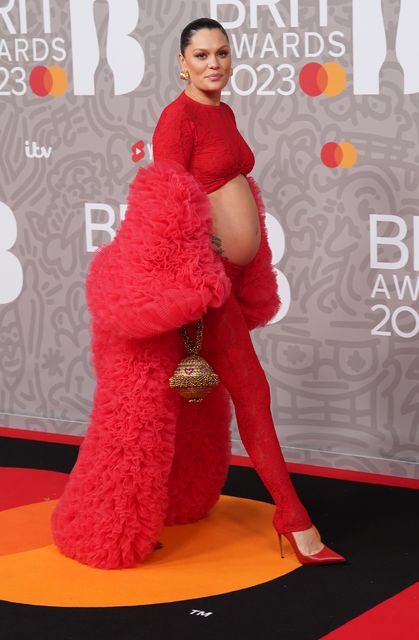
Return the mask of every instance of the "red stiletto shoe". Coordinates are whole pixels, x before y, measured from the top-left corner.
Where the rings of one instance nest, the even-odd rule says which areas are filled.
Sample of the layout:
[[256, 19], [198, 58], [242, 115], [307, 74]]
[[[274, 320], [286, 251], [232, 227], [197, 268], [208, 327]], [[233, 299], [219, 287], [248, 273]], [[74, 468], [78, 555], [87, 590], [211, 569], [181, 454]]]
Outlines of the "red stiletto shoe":
[[325, 545], [321, 551], [314, 554], [308, 555], [302, 554], [298, 548], [296, 541], [292, 533], [278, 533], [281, 555], [284, 559], [281, 535], [284, 535], [291, 545], [298, 559], [301, 564], [327, 564], [345, 562], [346, 559], [329, 548]]

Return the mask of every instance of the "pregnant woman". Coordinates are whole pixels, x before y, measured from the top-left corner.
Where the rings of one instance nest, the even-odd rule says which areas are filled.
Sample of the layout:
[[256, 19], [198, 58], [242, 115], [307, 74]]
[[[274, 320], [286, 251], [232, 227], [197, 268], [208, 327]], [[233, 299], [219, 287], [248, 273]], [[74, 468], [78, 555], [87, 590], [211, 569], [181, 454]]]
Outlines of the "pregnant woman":
[[[147, 560], [157, 548], [160, 562], [170, 551], [170, 533], [165, 541], [166, 526], [192, 523], [207, 517], [219, 499], [228, 473], [231, 451], [230, 431], [232, 399], [242, 440], [256, 470], [275, 501], [273, 521], [283, 555], [281, 535], [287, 538], [302, 564], [344, 562], [344, 558], [324, 545], [295, 491], [287, 471], [270, 412], [270, 388], [251, 341], [249, 330], [265, 325], [277, 312], [280, 302], [266, 230], [264, 205], [255, 181], [248, 174], [253, 168], [255, 157], [237, 129], [233, 110], [219, 99], [231, 73], [231, 54], [227, 36], [220, 23], [204, 17], [187, 25], [181, 35], [182, 76], [189, 81], [184, 91], [163, 109], [153, 136], [154, 161], [140, 168], [130, 186], [126, 214], [113, 240], [95, 251], [86, 276], [86, 300], [91, 316], [91, 348], [96, 384], [89, 425], [64, 490], [51, 516], [53, 539], [60, 552], [77, 561], [103, 569], [132, 567]], [[186, 327], [189, 340], [201, 318], [203, 327], [201, 355], [213, 368], [220, 382], [202, 402], [189, 403], [168, 384], [185, 352], [180, 330]]]
[[234, 113], [226, 103], [220, 101], [220, 95], [232, 73], [230, 48], [227, 34], [221, 24], [212, 19], [202, 18], [189, 23], [182, 31], [179, 58], [182, 68], [180, 77], [188, 82], [181, 94], [163, 110], [155, 130], [153, 140], [154, 161], [173, 160], [179, 163], [198, 180], [210, 199], [212, 222], [212, 247], [220, 256], [227, 274], [232, 282], [232, 292], [225, 304], [218, 308], [210, 308], [204, 316], [205, 336], [202, 354], [213, 367], [228, 390], [234, 404], [239, 432], [243, 443], [259, 475], [275, 501], [276, 507], [274, 525], [278, 533], [282, 556], [282, 534], [288, 539], [301, 562], [307, 564], [341, 562], [345, 560], [322, 543], [291, 482], [276, 434], [270, 410], [270, 391], [268, 382], [253, 347], [247, 327], [234, 294], [243, 270], [256, 256], [260, 243], [260, 226], [256, 203], [246, 177], [253, 167], [255, 159], [251, 150], [237, 129]]

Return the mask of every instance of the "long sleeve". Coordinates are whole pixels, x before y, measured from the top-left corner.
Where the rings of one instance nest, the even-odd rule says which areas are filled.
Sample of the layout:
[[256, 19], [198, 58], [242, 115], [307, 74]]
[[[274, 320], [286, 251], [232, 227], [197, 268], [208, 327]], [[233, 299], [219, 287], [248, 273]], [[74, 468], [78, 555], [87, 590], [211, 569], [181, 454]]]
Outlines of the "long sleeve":
[[182, 109], [169, 109], [165, 108], [162, 112], [154, 131], [152, 141], [154, 162], [158, 162], [166, 160], [173, 160], [182, 165], [185, 169], [189, 169], [190, 160], [193, 154], [194, 142], [194, 133], [193, 124]]

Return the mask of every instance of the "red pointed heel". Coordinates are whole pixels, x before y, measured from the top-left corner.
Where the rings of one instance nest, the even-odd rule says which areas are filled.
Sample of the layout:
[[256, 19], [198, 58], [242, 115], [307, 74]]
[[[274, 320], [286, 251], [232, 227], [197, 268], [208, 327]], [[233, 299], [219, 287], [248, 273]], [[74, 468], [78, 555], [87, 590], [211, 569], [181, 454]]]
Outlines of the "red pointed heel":
[[302, 554], [298, 548], [296, 541], [292, 533], [278, 533], [281, 556], [284, 559], [282, 541], [282, 535], [284, 535], [291, 545], [298, 559], [301, 564], [328, 564], [344, 562], [347, 560], [344, 557], [334, 551], [325, 545], [321, 551], [317, 553], [309, 555]]

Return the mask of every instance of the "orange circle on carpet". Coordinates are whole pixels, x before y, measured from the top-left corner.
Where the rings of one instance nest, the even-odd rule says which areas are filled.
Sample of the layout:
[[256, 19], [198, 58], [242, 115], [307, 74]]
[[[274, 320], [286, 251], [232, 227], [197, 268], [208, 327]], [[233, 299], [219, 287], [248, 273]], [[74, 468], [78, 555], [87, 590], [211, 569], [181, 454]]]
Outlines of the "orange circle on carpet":
[[164, 526], [159, 538], [164, 548], [155, 551], [143, 562], [132, 568], [117, 570], [97, 569], [68, 558], [61, 554], [53, 542], [50, 527], [50, 519], [57, 500], [45, 501], [4, 510], [0, 514], [0, 599], [12, 602], [36, 605], [71, 607], [99, 607], [156, 604], [216, 595], [250, 587], [275, 579], [301, 566], [287, 541], [283, 537], [285, 558], [281, 559], [277, 535], [272, 524], [274, 505], [254, 500], [223, 495], [207, 516], [194, 524]]

